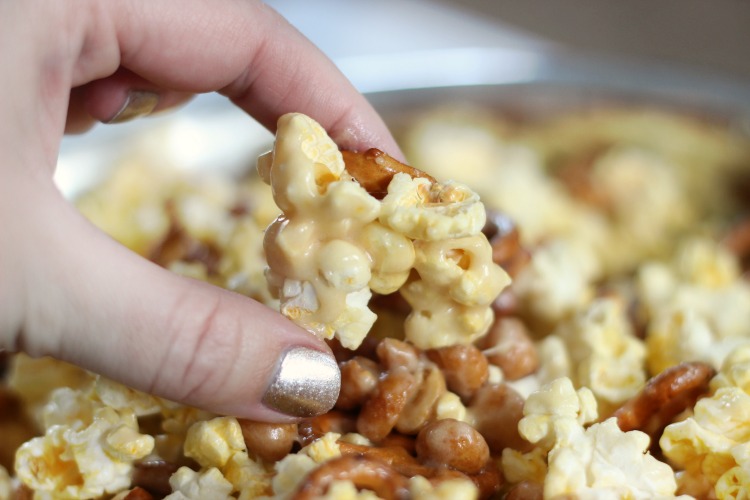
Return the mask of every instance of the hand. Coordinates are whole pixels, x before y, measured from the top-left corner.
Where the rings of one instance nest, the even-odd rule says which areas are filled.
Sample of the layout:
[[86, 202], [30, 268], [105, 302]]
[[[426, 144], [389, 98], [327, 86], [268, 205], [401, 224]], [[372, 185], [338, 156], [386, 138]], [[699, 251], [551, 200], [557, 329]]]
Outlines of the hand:
[[[0, 104], [0, 349], [54, 356], [145, 391], [215, 412], [256, 419], [281, 421], [330, 409], [338, 391], [338, 369], [326, 345], [268, 308], [242, 296], [172, 274], [125, 249], [93, 227], [60, 194], [51, 180], [63, 131], [83, 129], [94, 120], [107, 121], [176, 105], [195, 93], [219, 91], [273, 131], [278, 115], [299, 110], [319, 121], [342, 147], [361, 150], [373, 146], [399, 155], [398, 148], [375, 111], [320, 52], [267, 5], [253, 0], [106, 1], [88, 0], [11, 0], [0, 3], [0, 72], [4, 79]], [[296, 363], [306, 359], [320, 377], [317, 381], [285, 373], [278, 379], [280, 360], [289, 352]], [[315, 395], [313, 404], [301, 402], [289, 395], [287, 389], [299, 389]]]

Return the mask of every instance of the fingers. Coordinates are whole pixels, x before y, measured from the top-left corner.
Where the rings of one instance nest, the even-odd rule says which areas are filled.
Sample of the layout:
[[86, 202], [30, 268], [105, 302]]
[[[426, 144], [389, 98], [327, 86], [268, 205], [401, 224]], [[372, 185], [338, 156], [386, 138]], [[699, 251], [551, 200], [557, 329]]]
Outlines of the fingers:
[[87, 113], [93, 118], [99, 121], [109, 123], [116, 123], [172, 108], [182, 104], [192, 98], [193, 94], [188, 92], [180, 92], [161, 88], [127, 70], [121, 68], [112, 76], [92, 82], [81, 87], [84, 97], [84, 103]]
[[[44, 167], [53, 166], [71, 87], [78, 87], [68, 116], [73, 124], [85, 125], [86, 115], [100, 119], [119, 115], [135, 91], [158, 94], [158, 107], [174, 104], [181, 95], [219, 90], [272, 130], [279, 115], [294, 110], [314, 117], [346, 149], [378, 148], [400, 157], [397, 145], [376, 113], [328, 59], [262, 2], [243, 0], [156, 2], [145, 0], [118, 2], [80, 1], [73, 12], [66, 3], [42, 1], [0, 3], [0, 20], [18, 18], [26, 24], [0, 31], [0, 40], [11, 42], [27, 31], [41, 34], [15, 51], [0, 51], [0, 68], [15, 68], [0, 101], [0, 114], [15, 125], [0, 131], [3, 176], [0, 225], [11, 244], [0, 251], [0, 348], [11, 345], [37, 355], [52, 354], [143, 390], [214, 411], [263, 420], [322, 412], [334, 404], [338, 389], [338, 370], [325, 345], [267, 308], [229, 292], [175, 276], [133, 254], [93, 229], [57, 194]], [[33, 23], [28, 11], [44, 3]]]
[[115, 74], [72, 89], [65, 130], [66, 133], [78, 133], [86, 131], [96, 122], [119, 123], [176, 107], [191, 99], [193, 94], [160, 88], [127, 70], [121, 68]]
[[27, 290], [32, 290], [22, 305], [23, 349], [35, 356], [50, 354], [145, 391], [219, 413], [276, 421], [321, 413], [331, 408], [338, 396], [339, 369], [325, 344], [268, 308], [237, 294], [175, 275], [135, 255], [96, 230], [64, 201], [47, 194], [25, 208], [22, 219], [29, 241], [44, 241], [44, 245], [29, 245], [24, 249]]
[[[131, 2], [108, 2], [89, 17], [85, 30], [87, 34], [80, 53], [73, 79], [76, 86], [93, 81], [106, 68], [118, 64], [159, 88], [191, 93], [221, 91], [272, 131], [279, 116], [287, 112], [302, 112], [316, 119], [343, 148], [359, 150], [375, 147], [389, 152], [392, 156], [401, 157], [399, 148], [380, 118], [367, 101], [317, 48], [272, 9], [259, 1], [235, 0], [208, 2], [193, 0], [172, 3], [138, 0]], [[106, 27], [114, 27], [117, 37], [110, 37]]]

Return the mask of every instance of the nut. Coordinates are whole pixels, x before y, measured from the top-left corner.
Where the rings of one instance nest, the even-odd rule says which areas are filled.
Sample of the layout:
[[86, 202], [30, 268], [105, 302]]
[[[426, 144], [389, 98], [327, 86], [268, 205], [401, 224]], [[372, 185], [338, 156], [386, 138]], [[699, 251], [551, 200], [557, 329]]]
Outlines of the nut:
[[511, 448], [522, 451], [528, 451], [532, 446], [519, 435], [518, 424], [523, 416], [524, 399], [514, 390], [506, 384], [486, 385], [479, 389], [470, 403], [469, 408], [475, 419], [474, 423], [475, 427], [485, 438], [493, 454], [500, 454], [504, 448]]
[[341, 377], [341, 389], [335, 407], [341, 410], [351, 410], [359, 407], [373, 393], [377, 386], [380, 372], [378, 365], [374, 361], [360, 356], [356, 356], [350, 360], [340, 363]]
[[426, 351], [428, 358], [439, 366], [442, 371], [449, 389], [465, 399], [470, 398], [487, 380], [489, 375], [487, 358], [473, 345], [455, 345], [447, 347], [432, 349]]
[[512, 317], [500, 317], [495, 322], [487, 334], [480, 342], [480, 346], [489, 362], [501, 368], [505, 377], [509, 380], [516, 380], [535, 372], [539, 366], [539, 357], [535, 346], [524, 323], [520, 319]]
[[380, 381], [373, 395], [363, 406], [357, 419], [357, 431], [374, 442], [380, 442], [389, 434], [396, 424], [401, 413], [418, 388], [415, 376], [406, 367], [396, 367], [385, 375]]
[[440, 370], [436, 367], [432, 366], [425, 369], [425, 374], [421, 383], [418, 391], [412, 400], [409, 401], [399, 416], [395, 426], [398, 431], [405, 434], [413, 434], [418, 432], [428, 421], [434, 414], [434, 409], [436, 404], [439, 399], [446, 391], [446, 382]]
[[445, 419], [430, 423], [421, 430], [417, 437], [416, 449], [419, 460], [426, 465], [436, 467], [445, 466], [470, 475], [478, 474], [485, 466], [490, 459], [490, 451], [486, 441], [479, 432], [470, 425], [453, 419]]
[[248, 451], [264, 461], [273, 462], [278, 461], [290, 453], [295, 441], [297, 437], [297, 424], [275, 424], [263, 422], [259, 422], [246, 419], [237, 419]]

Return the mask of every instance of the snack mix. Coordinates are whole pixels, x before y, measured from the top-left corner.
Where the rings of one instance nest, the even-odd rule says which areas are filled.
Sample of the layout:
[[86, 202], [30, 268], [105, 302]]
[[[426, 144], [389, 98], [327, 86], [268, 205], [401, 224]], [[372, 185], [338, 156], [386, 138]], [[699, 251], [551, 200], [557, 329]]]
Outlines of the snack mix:
[[743, 221], [750, 178], [750, 141], [720, 124], [663, 110], [613, 107], [520, 122], [468, 106], [457, 105], [420, 112], [398, 136], [413, 169], [379, 151], [341, 152], [318, 123], [300, 113], [281, 116], [272, 152], [259, 156], [257, 170], [240, 179], [202, 173], [190, 175], [150, 164], [148, 158], [131, 158], [99, 187], [76, 200], [82, 213], [117, 240], [167, 269], [242, 293], [275, 309], [330, 344], [339, 362], [343, 382], [336, 406], [328, 413], [293, 424], [270, 424], [210, 413], [161, 399], [52, 359], [0, 354], [0, 499], [407, 499], [555, 499], [750, 498], [750, 283], [744, 275], [750, 260], [750, 222]]

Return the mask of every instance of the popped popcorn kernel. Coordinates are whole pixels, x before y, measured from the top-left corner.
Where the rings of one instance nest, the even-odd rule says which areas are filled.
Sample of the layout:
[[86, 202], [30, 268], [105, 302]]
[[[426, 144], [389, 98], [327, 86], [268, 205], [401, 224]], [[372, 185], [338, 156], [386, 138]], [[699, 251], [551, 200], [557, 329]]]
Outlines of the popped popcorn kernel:
[[373, 222], [364, 227], [360, 240], [362, 247], [373, 260], [373, 266], [371, 272], [371, 279], [369, 285], [373, 292], [383, 294], [389, 294], [395, 292], [405, 283], [414, 264], [415, 256], [414, 246], [411, 239], [377, 222]]
[[287, 498], [297, 489], [308, 473], [315, 469], [319, 465], [310, 456], [302, 454], [290, 454], [275, 464], [274, 468], [275, 474], [272, 481], [273, 491], [276, 498]]
[[340, 448], [337, 441], [341, 436], [341, 434], [330, 432], [317, 439], [312, 443], [300, 450], [299, 454], [306, 455], [313, 459], [317, 463], [321, 463], [327, 460], [341, 456]]
[[507, 481], [511, 483], [519, 483], [523, 481], [530, 481], [542, 485], [547, 474], [547, 456], [548, 450], [541, 447], [535, 447], [530, 452], [524, 453], [511, 448], [506, 448], [502, 451], [501, 462], [503, 473]]
[[457, 303], [424, 280], [416, 280], [402, 287], [399, 291], [413, 309], [404, 324], [407, 339], [420, 348], [434, 348], [452, 345], [456, 343], [467, 344], [482, 336], [488, 330], [494, 318], [492, 310], [486, 306], [468, 306]]
[[2, 466], [0, 466], [0, 498], [10, 499], [14, 490], [10, 475], [9, 475], [7, 470]]
[[[549, 355], [561, 359], [567, 357], [568, 371], [565, 375], [571, 378], [576, 386], [584, 386], [590, 388], [599, 402], [602, 413], [608, 413], [604, 408], [612, 408], [636, 394], [646, 381], [645, 365], [646, 349], [642, 342], [634, 336], [623, 302], [614, 298], [602, 298], [594, 301], [569, 320], [561, 322], [551, 335], [561, 339], [564, 345], [563, 352], [550, 352]], [[549, 336], [545, 341], [549, 343]]]
[[593, 422], [597, 417], [597, 404], [593, 394], [590, 389], [584, 387], [576, 390], [569, 378], [561, 378], [544, 385], [528, 397], [524, 406], [524, 416], [519, 423], [519, 430], [522, 436], [531, 443], [539, 443], [548, 449], [555, 440], [564, 439], [568, 432], [587, 423]]
[[231, 483], [234, 490], [240, 492], [240, 498], [255, 498], [273, 493], [271, 481], [272, 474], [264, 468], [261, 464], [250, 458], [246, 452], [234, 452], [221, 470], [225, 479]]
[[187, 467], [180, 467], [171, 477], [169, 482], [172, 488], [173, 492], [165, 497], [165, 500], [189, 500], [205, 498], [205, 499], [226, 500], [231, 499], [232, 484], [226, 480], [218, 469], [213, 467], [197, 472]]
[[141, 416], [153, 414], [159, 412], [163, 404], [161, 399], [137, 390], [128, 387], [120, 383], [111, 380], [104, 377], [98, 376], [94, 383], [94, 391], [98, 399], [105, 405], [118, 410], [129, 408], [133, 410], [136, 416]]
[[649, 369], [656, 374], [677, 362], [696, 360], [706, 361], [718, 369], [727, 355], [747, 338], [747, 325], [750, 320], [750, 285], [739, 277], [737, 258], [717, 243], [698, 238], [691, 238], [680, 242], [672, 259], [666, 263], [650, 262], [641, 266], [636, 280], [639, 296], [647, 317], [651, 320], [646, 337]]
[[194, 459], [203, 467], [215, 467], [219, 469], [224, 467], [233, 454], [239, 451], [244, 451], [246, 447], [240, 426], [236, 419], [232, 417], [218, 417], [211, 420], [197, 422], [190, 427], [186, 436], [184, 448], [185, 455]]
[[76, 390], [66, 387], [62, 387], [51, 391], [48, 402], [41, 410], [41, 418], [44, 429], [48, 429], [55, 425], [65, 425], [75, 429], [80, 429], [89, 425], [93, 420], [95, 410], [101, 407], [101, 403], [92, 397], [92, 392], [90, 388]]
[[736, 387], [744, 391], [745, 393], [750, 394], [750, 340], [741, 344], [726, 357], [720, 369], [717, 374], [711, 381], [711, 388], [715, 391], [723, 387]]
[[545, 498], [568, 496], [579, 498], [635, 498], [674, 497], [677, 487], [674, 472], [668, 464], [659, 461], [647, 452], [650, 442], [649, 436], [639, 431], [621, 432], [614, 417], [585, 427], [597, 418], [596, 403], [591, 392], [586, 387], [576, 391], [568, 378], [553, 381], [529, 396], [524, 407], [524, 416], [519, 423], [519, 430], [523, 438], [538, 445], [526, 454], [510, 449], [503, 451], [501, 464], [507, 479], [512, 482], [529, 481], [544, 485]]
[[451, 419], [464, 422], [470, 422], [472, 419], [467, 409], [463, 404], [460, 397], [457, 394], [447, 391], [439, 397], [435, 405], [435, 416], [436, 420]]
[[94, 378], [92, 374], [74, 365], [49, 357], [33, 358], [21, 352], [13, 356], [7, 377], [7, 385], [21, 397], [35, 421], [43, 425], [44, 418], [42, 413], [50, 395], [55, 389], [65, 387], [71, 389], [82, 389], [88, 387]]
[[529, 265], [523, 269], [515, 279], [514, 288], [527, 315], [537, 318], [549, 325], [564, 319], [580, 308], [585, 307], [594, 297], [593, 283], [598, 275], [597, 260], [590, 247], [561, 239], [553, 239], [537, 248]]
[[413, 178], [404, 173], [396, 173], [388, 187], [388, 193], [383, 200], [380, 221], [385, 225], [412, 239], [430, 241], [465, 237], [479, 233], [486, 220], [484, 206], [479, 200], [479, 196], [466, 186], [455, 182], [448, 182], [436, 185], [423, 178]]
[[715, 491], [716, 498], [719, 500], [742, 499], [750, 497], [750, 471], [746, 470], [739, 466], [735, 466], [724, 473], [716, 482]]
[[380, 208], [379, 202], [349, 178], [344, 169], [343, 159], [336, 145], [316, 122], [301, 114], [288, 114], [279, 119], [276, 143], [270, 159], [258, 162], [273, 191], [274, 199], [283, 212], [268, 228], [264, 242], [269, 268], [267, 275], [272, 295], [279, 298], [281, 312], [303, 327], [321, 337], [331, 339], [335, 334], [347, 347], [357, 348], [377, 317], [366, 307], [370, 297], [371, 261], [356, 243], [365, 226], [377, 218]]
[[647, 452], [650, 441], [648, 435], [639, 431], [622, 432], [613, 417], [601, 423], [592, 424], [585, 432], [581, 427], [576, 438], [557, 443], [550, 451], [548, 457], [548, 472], [544, 482], [544, 497], [572, 495], [578, 498], [627, 498], [642, 499], [675, 497], [677, 486], [673, 471], [668, 465], [656, 459]]
[[137, 433], [138, 426], [133, 413], [126, 410], [119, 412], [106, 407], [95, 410], [91, 424], [81, 429], [62, 425], [54, 425], [48, 429], [45, 435], [28, 441], [17, 451], [15, 469], [20, 480], [35, 490], [64, 498], [96, 498], [107, 493], [115, 493], [129, 486], [133, 462], [148, 455], [154, 447], [154, 437]]
[[477, 487], [472, 481], [464, 479], [454, 479], [442, 481], [436, 485], [432, 485], [429, 480], [421, 476], [413, 476], [409, 482], [409, 491], [413, 498], [419, 498], [425, 500], [446, 500], [457, 499], [474, 500], [479, 498], [479, 492]]

